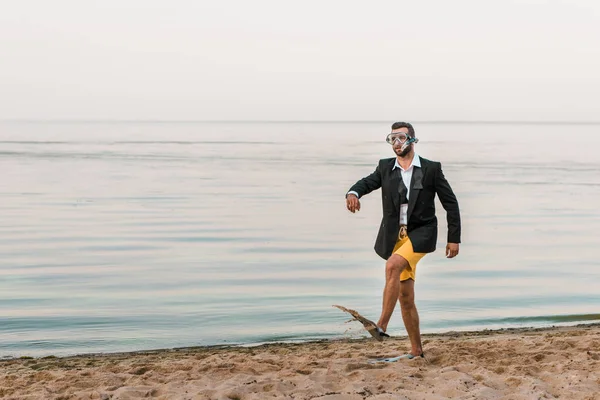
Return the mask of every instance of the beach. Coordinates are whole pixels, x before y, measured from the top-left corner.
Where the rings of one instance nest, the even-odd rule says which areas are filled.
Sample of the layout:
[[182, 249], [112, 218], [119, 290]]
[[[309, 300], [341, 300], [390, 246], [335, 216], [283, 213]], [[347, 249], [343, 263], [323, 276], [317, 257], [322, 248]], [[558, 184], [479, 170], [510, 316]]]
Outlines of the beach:
[[0, 399], [134, 399], [149, 398], [166, 399], [239, 400], [262, 399], [382, 400], [387, 399], [539, 399], [554, 398], [600, 400], [600, 323], [567, 327], [503, 329], [423, 335], [425, 358], [406, 359], [391, 363], [368, 363], [373, 358], [399, 355], [410, 349], [407, 337], [394, 337], [382, 342], [366, 339], [329, 340], [301, 343], [275, 343], [249, 347], [227, 346], [187, 348], [128, 353], [94, 354], [66, 357], [22, 358], [0, 361]]
[[[599, 325], [564, 328], [540, 328], [600, 322], [598, 282], [600, 212], [595, 201], [600, 195], [597, 124], [571, 126], [569, 149], [553, 145], [563, 139], [565, 127], [543, 124], [419, 123], [419, 154], [440, 161], [460, 201], [465, 230], [459, 257], [450, 260], [443, 256], [447, 230], [444, 209], [439, 205], [438, 250], [424, 258], [417, 269], [416, 296], [427, 358], [369, 365], [369, 358], [400, 355], [409, 349], [400, 312], [396, 312], [387, 328], [393, 339], [380, 343], [368, 338], [359, 322], [345, 324], [349, 316], [330, 305], [341, 304], [376, 319], [381, 310], [381, 290], [385, 283], [385, 263], [372, 250], [382, 212], [379, 192], [362, 198], [360, 214], [350, 214], [344, 204], [344, 192], [359, 178], [372, 172], [379, 158], [389, 157], [388, 123], [244, 123], [242, 136], [233, 134], [228, 123], [83, 123], [4, 124], [0, 162], [4, 174], [0, 231], [0, 393], [2, 399], [335, 399], [538, 398], [593, 399], [599, 391]], [[508, 130], [519, 132], [510, 152], [500, 152]], [[518, 164], [519, 174], [507, 174]]]

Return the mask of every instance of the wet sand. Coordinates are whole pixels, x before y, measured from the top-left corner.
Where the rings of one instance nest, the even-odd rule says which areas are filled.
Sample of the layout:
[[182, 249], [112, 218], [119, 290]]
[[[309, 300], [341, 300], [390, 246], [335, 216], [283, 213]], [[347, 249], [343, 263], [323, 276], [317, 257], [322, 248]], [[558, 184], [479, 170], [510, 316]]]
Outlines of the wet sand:
[[424, 335], [425, 359], [401, 360], [394, 363], [370, 364], [368, 359], [402, 354], [410, 348], [406, 337], [393, 338], [380, 342], [370, 339], [324, 341], [295, 344], [272, 344], [253, 347], [208, 347], [128, 353], [84, 355], [62, 358], [16, 359], [0, 361], [0, 398], [7, 399], [216, 399], [232, 400], [269, 399], [324, 400], [445, 399], [450, 398], [473, 399], [600, 399], [600, 324], [538, 329], [530, 328]]

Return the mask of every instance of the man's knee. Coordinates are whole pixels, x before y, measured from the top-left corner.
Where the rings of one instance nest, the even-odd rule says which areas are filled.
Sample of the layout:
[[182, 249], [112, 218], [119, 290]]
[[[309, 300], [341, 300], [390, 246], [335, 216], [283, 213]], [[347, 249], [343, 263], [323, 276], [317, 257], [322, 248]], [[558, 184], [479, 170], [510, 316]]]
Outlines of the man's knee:
[[399, 298], [402, 308], [409, 307], [414, 307], [414, 282], [411, 278], [407, 280], [402, 282], [400, 290]]
[[398, 275], [408, 266], [408, 262], [402, 257], [398, 255], [394, 254], [386, 261], [386, 276]]

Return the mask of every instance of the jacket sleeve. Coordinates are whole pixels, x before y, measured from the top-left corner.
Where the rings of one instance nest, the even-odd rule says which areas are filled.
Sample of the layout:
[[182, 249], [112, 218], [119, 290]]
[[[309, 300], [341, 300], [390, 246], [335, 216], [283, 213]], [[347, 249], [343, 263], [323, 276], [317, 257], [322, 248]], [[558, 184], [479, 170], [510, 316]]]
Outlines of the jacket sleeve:
[[438, 163], [438, 168], [436, 169], [435, 184], [435, 188], [439, 199], [447, 214], [448, 236], [448, 243], [461, 243], [461, 224], [459, 206], [455, 195], [449, 183], [445, 177], [442, 170], [441, 163]]
[[363, 178], [358, 181], [351, 187], [347, 193], [354, 192], [358, 193], [359, 198], [381, 187], [381, 177], [379, 165], [378, 165], [373, 173]]

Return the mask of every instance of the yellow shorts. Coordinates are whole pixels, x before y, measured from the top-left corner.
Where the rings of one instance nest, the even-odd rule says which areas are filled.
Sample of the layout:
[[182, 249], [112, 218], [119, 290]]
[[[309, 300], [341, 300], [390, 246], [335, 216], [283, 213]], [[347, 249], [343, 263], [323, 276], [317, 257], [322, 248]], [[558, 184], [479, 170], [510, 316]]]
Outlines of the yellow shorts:
[[416, 267], [418, 262], [428, 253], [414, 253], [413, 246], [408, 236], [403, 237], [398, 239], [395, 246], [393, 250], [393, 254], [397, 254], [407, 260], [409, 264], [401, 273], [400, 277], [400, 281], [404, 281], [410, 279], [415, 280]]

